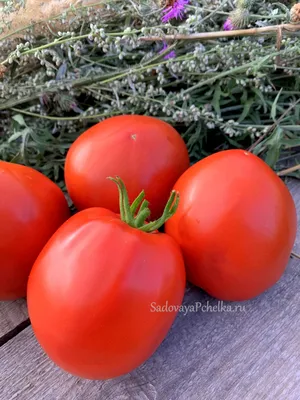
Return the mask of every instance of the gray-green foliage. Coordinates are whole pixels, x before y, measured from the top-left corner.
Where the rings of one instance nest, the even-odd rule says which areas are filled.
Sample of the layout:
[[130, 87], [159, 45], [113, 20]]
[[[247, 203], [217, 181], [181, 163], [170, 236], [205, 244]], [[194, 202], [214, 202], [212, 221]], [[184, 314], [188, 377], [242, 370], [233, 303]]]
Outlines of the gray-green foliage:
[[[237, 37], [232, 39], [218, 39], [203, 41], [175, 41], [168, 43], [176, 53], [176, 59], [164, 60], [167, 51], [161, 54], [162, 42], [142, 41], [141, 37], [182, 33], [212, 32], [222, 30], [222, 25], [234, 6], [231, 0], [218, 0], [190, 1], [184, 21], [165, 25], [161, 21], [162, 9], [153, 1], [140, 2], [112, 0], [105, 3], [105, 7], [100, 9], [84, 8], [72, 11], [71, 22], [66, 32], [52, 33], [52, 22], [48, 23], [49, 33], [46, 37], [35, 37], [33, 26], [25, 32], [24, 41], [18, 41], [18, 46], [7, 40], [0, 42], [0, 52], [8, 68], [0, 84], [0, 121], [1, 139], [0, 152], [2, 158], [26, 163], [39, 169], [61, 183], [63, 165], [66, 152], [76, 137], [91, 125], [109, 116], [130, 113], [146, 114], [158, 117], [174, 125], [185, 138], [193, 162], [214, 151], [231, 147], [249, 147], [265, 133], [264, 139], [253, 150], [263, 156], [274, 167], [284, 149], [284, 159], [297, 159], [300, 143], [300, 104], [295, 104], [299, 97], [300, 43], [298, 36], [284, 36], [280, 50], [276, 46], [276, 38], [272, 36]], [[259, 2], [259, 6], [252, 5], [250, 19], [252, 26], [263, 26], [288, 22], [288, 9], [283, 3]], [[290, 111], [277, 123], [278, 119], [290, 107]]]

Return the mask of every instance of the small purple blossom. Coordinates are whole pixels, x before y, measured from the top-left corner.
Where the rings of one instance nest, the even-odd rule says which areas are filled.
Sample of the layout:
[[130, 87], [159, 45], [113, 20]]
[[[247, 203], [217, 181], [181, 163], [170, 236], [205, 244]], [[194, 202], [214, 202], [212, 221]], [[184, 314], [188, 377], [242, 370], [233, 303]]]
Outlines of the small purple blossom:
[[165, 23], [166, 23], [171, 19], [175, 18], [178, 19], [182, 19], [184, 15], [185, 11], [185, 7], [189, 2], [189, 0], [176, 0], [172, 6], [168, 7], [164, 10], [162, 11], [166, 14], [162, 17], [162, 22]]
[[176, 57], [176, 54], [174, 50], [171, 51], [171, 52], [164, 56], [164, 60], [165, 58], [166, 60], [171, 59]]
[[[175, 58], [176, 56], [176, 54], [174, 50], [171, 51], [167, 54], [164, 56], [164, 59], [168, 60], [169, 59]], [[160, 54], [164, 52], [168, 49], [168, 46], [166, 42], [164, 42], [164, 45], [162, 49], [159, 53]]]
[[230, 18], [230, 16], [225, 22], [223, 26], [223, 29], [227, 31], [230, 31], [235, 29], [235, 27], [232, 22]]

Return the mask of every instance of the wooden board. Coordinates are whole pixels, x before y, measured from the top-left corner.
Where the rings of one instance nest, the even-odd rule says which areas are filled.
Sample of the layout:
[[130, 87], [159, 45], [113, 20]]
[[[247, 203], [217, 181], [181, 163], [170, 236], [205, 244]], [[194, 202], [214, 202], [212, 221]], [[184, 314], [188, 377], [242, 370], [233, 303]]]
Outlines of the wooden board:
[[[25, 400], [182, 400], [300, 400], [300, 388], [300, 260], [292, 258], [282, 279], [271, 289], [254, 300], [240, 304], [246, 308], [232, 312], [214, 312], [203, 309], [194, 313], [180, 313], [168, 336], [154, 356], [138, 369], [127, 376], [104, 382], [89, 381], [75, 378], [62, 371], [51, 362], [43, 352], [36, 341], [30, 327], [25, 330], [0, 348], [1, 371], [0, 378], [0, 400], [20, 399]], [[189, 287], [184, 300], [185, 305], [194, 305], [198, 302], [205, 306], [216, 306], [218, 302], [195, 288]], [[292, 181], [290, 185], [300, 216], [300, 182]], [[294, 251], [300, 253], [300, 235], [298, 235]]]
[[28, 319], [27, 309], [25, 300], [21, 300], [6, 302], [0, 302], [0, 344], [1, 342], [1, 338], [9, 333], [21, 324]]

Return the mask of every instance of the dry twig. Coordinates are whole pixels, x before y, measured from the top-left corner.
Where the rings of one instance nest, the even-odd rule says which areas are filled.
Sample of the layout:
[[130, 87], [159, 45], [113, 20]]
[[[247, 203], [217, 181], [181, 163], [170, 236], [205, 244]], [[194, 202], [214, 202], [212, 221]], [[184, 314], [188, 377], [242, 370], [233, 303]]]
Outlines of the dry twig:
[[146, 36], [139, 39], [142, 41], [166, 41], [171, 40], [209, 40], [221, 38], [227, 38], [239, 36], [251, 36], [274, 35], [278, 35], [278, 31], [282, 30], [282, 33], [289, 34], [297, 34], [298, 31], [300, 31], [300, 24], [282, 24], [280, 25], [276, 25], [257, 28], [244, 29], [228, 31], [205, 32], [190, 34], [182, 34], [159, 36]]
[[296, 165], [292, 167], [288, 168], [278, 172], [277, 175], [280, 176], [284, 176], [290, 173], [295, 172], [299, 170], [300, 170], [300, 164], [299, 164], [297, 165]]

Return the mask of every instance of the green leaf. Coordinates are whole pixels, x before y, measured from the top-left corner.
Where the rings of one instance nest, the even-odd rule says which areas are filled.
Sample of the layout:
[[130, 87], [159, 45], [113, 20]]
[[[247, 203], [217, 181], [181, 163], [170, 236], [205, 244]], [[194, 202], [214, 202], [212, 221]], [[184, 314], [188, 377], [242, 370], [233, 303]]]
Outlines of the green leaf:
[[261, 125], [262, 123], [261, 119], [260, 118], [260, 113], [256, 111], [255, 112], [252, 108], [252, 111], [249, 115], [249, 119], [251, 120], [253, 125]]
[[300, 106], [298, 105], [296, 106], [295, 106], [294, 110], [295, 110], [294, 114], [296, 119], [299, 120], [300, 118]]
[[8, 142], [9, 143], [11, 143], [15, 141], [21, 137], [23, 137], [23, 136], [28, 134], [32, 131], [31, 130], [30, 128], [26, 128], [20, 131], [16, 131], [9, 137]]
[[241, 98], [241, 101], [243, 104], [246, 103], [246, 102], [248, 98], [248, 91], [244, 89], [243, 90], [243, 94]]
[[9, 137], [8, 142], [9, 143], [10, 143], [18, 139], [23, 135], [22, 131], [16, 131]]
[[243, 146], [243, 145], [240, 144], [235, 140], [226, 135], [224, 135], [224, 136], [229, 143], [233, 146], [237, 148], [241, 148], [242, 150]]
[[248, 116], [254, 102], [254, 99], [252, 98], [247, 100], [244, 106], [243, 112], [242, 113], [238, 120], [239, 124], [240, 123], [245, 120], [246, 117]]
[[296, 139], [283, 139], [282, 141], [282, 145], [286, 146], [287, 147], [295, 147], [300, 146], [300, 138]]
[[264, 141], [261, 142], [255, 146], [255, 147], [252, 152], [253, 154], [258, 156], [260, 154], [264, 147]]
[[267, 113], [268, 109], [266, 102], [262, 93], [259, 89], [255, 88], [252, 89], [252, 90], [257, 96], [261, 101], [262, 106], [263, 104], [264, 109], [264, 113]]
[[59, 165], [55, 164], [53, 167], [54, 179], [57, 181], [59, 178], [59, 174], [60, 170]]
[[[37, 132], [32, 132], [31, 135], [31, 137], [37, 145], [46, 146], [52, 145], [51, 141], [49, 140], [48, 136], [39, 134], [35, 133]], [[52, 139], [52, 142], [55, 142], [54, 138], [49, 138]]]
[[280, 148], [275, 147], [271, 147], [268, 151], [267, 154], [265, 161], [269, 166], [273, 168], [279, 159], [280, 153]]
[[271, 115], [270, 115], [274, 122], [276, 121], [277, 109], [277, 104], [279, 100], [282, 90], [282, 88], [281, 88], [274, 101], [271, 108]]
[[274, 167], [277, 162], [278, 161], [280, 156], [280, 152], [282, 145], [283, 131], [281, 127], [277, 127], [273, 134], [269, 139], [267, 143], [269, 148], [266, 157], [265, 161], [270, 167]]
[[12, 119], [17, 122], [20, 126], [27, 126], [25, 121], [23, 115], [19, 114], [17, 114], [13, 116]]
[[212, 104], [216, 112], [220, 117], [221, 114], [220, 103], [221, 93], [221, 89], [219, 84], [217, 84], [215, 88], [214, 94], [213, 97]]
[[253, 69], [255, 72], [257, 77], [261, 77], [265, 76], [265, 74], [259, 71], [264, 64], [270, 59], [270, 55], [268, 55], [259, 59], [258, 57], [256, 64], [254, 65]]

